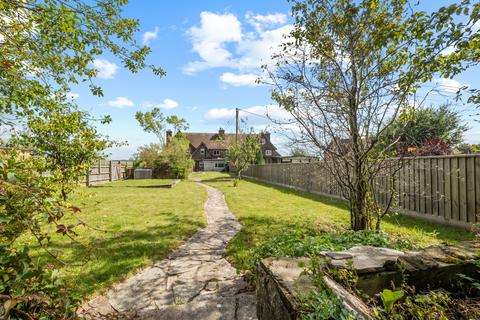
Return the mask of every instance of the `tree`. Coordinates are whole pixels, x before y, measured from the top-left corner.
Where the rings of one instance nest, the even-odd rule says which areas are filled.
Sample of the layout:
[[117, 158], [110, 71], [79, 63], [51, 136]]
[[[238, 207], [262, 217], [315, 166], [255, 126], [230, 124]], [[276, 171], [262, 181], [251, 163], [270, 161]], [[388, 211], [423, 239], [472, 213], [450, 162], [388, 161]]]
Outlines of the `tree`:
[[48, 165], [43, 157], [31, 157], [18, 161], [20, 157], [19, 152], [14, 150], [5, 150], [0, 153], [0, 220], [0, 268], [2, 275], [0, 279], [0, 309], [5, 319], [62, 319], [75, 317], [75, 308], [79, 301], [77, 297], [71, 297], [68, 285], [64, 283], [59, 272], [53, 266], [47, 267], [39, 260], [30, 258], [28, 246], [21, 247], [16, 241], [27, 234], [32, 235], [42, 247], [49, 239], [49, 232], [44, 230], [44, 224], [55, 224], [58, 231], [68, 236], [73, 236], [73, 225], [67, 227], [59, 222], [63, 216], [69, 212], [75, 213], [77, 208], [69, 206], [61, 200], [59, 185], [52, 183], [51, 177], [37, 173], [47, 170]]
[[[67, 201], [68, 196], [84, 179], [94, 161], [101, 159], [103, 150], [113, 145], [113, 143], [98, 133], [96, 128], [92, 123], [93, 119], [85, 112], [77, 110], [75, 106], [67, 105], [60, 106], [55, 105], [52, 111], [44, 112], [27, 117], [26, 130], [11, 138], [10, 144], [16, 147], [31, 148], [46, 159], [45, 168], [51, 176], [52, 182], [57, 183], [60, 187], [63, 200]], [[102, 120], [103, 123], [109, 122], [109, 118]]]
[[168, 175], [174, 178], [187, 179], [189, 175], [193, 170], [194, 162], [189, 151], [189, 141], [182, 134], [178, 134], [172, 138], [163, 149], [159, 159], [155, 161], [155, 167], [165, 170]]
[[188, 122], [186, 120], [175, 115], [171, 115], [173, 116], [168, 116], [166, 119], [167, 123], [173, 126], [174, 130], [174, 133], [177, 134], [180, 132], [188, 130], [189, 126]]
[[[139, 46], [135, 40], [135, 34], [138, 29], [138, 21], [122, 17], [122, 7], [128, 1], [106, 0], [99, 1], [63, 0], [35, 1], [5, 0], [0, 3], [0, 43], [0, 125], [9, 125], [24, 121], [31, 132], [37, 131], [37, 137], [49, 137], [44, 141], [34, 141], [40, 147], [49, 151], [54, 147], [62, 146], [62, 163], [69, 165], [75, 156], [91, 155], [92, 151], [100, 149], [99, 136], [86, 124], [87, 114], [65, 109], [63, 104], [57, 102], [68, 100], [71, 84], [87, 83], [93, 95], [101, 96], [104, 92], [95, 83], [95, 77], [100, 75], [95, 65], [102, 62], [102, 55], [109, 52], [126, 68], [133, 72], [149, 67], [159, 77], [165, 74], [162, 69], [146, 63], [145, 58], [151, 50], [146, 46]], [[70, 296], [68, 286], [63, 283], [55, 264], [47, 267], [40, 261], [35, 261], [30, 258], [27, 245], [22, 249], [15, 241], [29, 232], [43, 247], [49, 236], [46, 225], [55, 224], [59, 233], [72, 237], [74, 225], [65, 225], [60, 222], [64, 215], [69, 212], [73, 214], [79, 210], [64, 200], [62, 187], [58, 182], [62, 174], [73, 174], [70, 170], [64, 171], [61, 164], [54, 165], [55, 175], [47, 174], [52, 168], [53, 159], [40, 155], [22, 159], [15, 150], [0, 152], [0, 236], [2, 243], [0, 250], [0, 308], [4, 318], [49, 319], [73, 318], [78, 300]], [[80, 130], [78, 134], [69, 129], [72, 120], [75, 127]], [[83, 150], [73, 150], [72, 145], [76, 145]], [[54, 145], [46, 145], [50, 138]], [[53, 131], [51, 135], [47, 132], [47, 127]]]
[[228, 147], [226, 155], [226, 160], [232, 165], [235, 172], [234, 186], [236, 187], [241, 179], [241, 175], [243, 171], [247, 169], [251, 164], [255, 163], [256, 158], [258, 153], [261, 148], [260, 139], [260, 135], [255, 134], [252, 129], [249, 133], [245, 134], [240, 134], [237, 142], [230, 141]]
[[[462, 142], [464, 132], [468, 130], [468, 126], [464, 124], [459, 113], [449, 107], [450, 106], [445, 104], [437, 108], [431, 107], [419, 108], [414, 111], [410, 120], [406, 122], [397, 118], [393, 124], [387, 130], [384, 138], [386, 144], [391, 144], [395, 139], [399, 138], [396, 149], [399, 155], [408, 155], [408, 148], [419, 148], [429, 141], [428, 145], [432, 145], [432, 140], [441, 141], [445, 144], [446, 150], [453, 148]], [[425, 153], [427, 149], [423, 148], [425, 152], [421, 154], [430, 155]], [[433, 153], [438, 154], [439, 151]]]
[[308, 156], [308, 151], [300, 147], [296, 146], [293, 146], [291, 150], [291, 155], [294, 157], [303, 157]]
[[256, 155], [255, 164], [260, 165], [261, 165], [265, 164], [265, 160], [261, 148], [259, 148]]
[[157, 137], [161, 146], [165, 145], [164, 132], [166, 127], [165, 123], [166, 119], [163, 114], [159, 108], [155, 107], [149, 112], [139, 112], [141, 111], [136, 112], [135, 117], [144, 131], [150, 133], [154, 133]]
[[[442, 51], [452, 43], [465, 45], [455, 32], [450, 30], [444, 20], [451, 22], [454, 30], [462, 29], [449, 18], [458, 11], [450, 8], [430, 14], [410, 11], [406, 0], [365, 0], [361, 1], [343, 0], [315, 0], [301, 1], [293, 0], [293, 13], [295, 20], [294, 30], [280, 52], [274, 56], [275, 66], [266, 66], [273, 88], [272, 97], [279, 105], [290, 113], [300, 129], [296, 138], [299, 142], [315, 148], [323, 159], [323, 163], [342, 188], [344, 197], [348, 200], [351, 214], [351, 229], [356, 230], [371, 229], [380, 225], [378, 221], [389, 211], [389, 206], [379, 211], [374, 196], [376, 178], [387, 166], [385, 159], [394, 149], [400, 137], [385, 145], [380, 144], [387, 130], [397, 118], [408, 122], [417, 103], [413, 100], [420, 83], [431, 80], [436, 71], [448, 76], [458, 72], [460, 62], [474, 57], [458, 57], [456, 65], [448, 65]], [[479, 4], [475, 6], [468, 24], [478, 21]], [[394, 172], [399, 168], [394, 168], [388, 175], [393, 189]], [[465, 0], [460, 7], [465, 10]], [[471, 44], [478, 49], [478, 43]]]
[[135, 161], [136, 159], [137, 166], [145, 168], [153, 168], [156, 160], [160, 159], [162, 152], [162, 145], [156, 143], [152, 143], [147, 145], [139, 147], [136, 154], [134, 156]]
[[0, 48], [0, 113], [14, 114], [21, 116], [40, 108], [56, 94], [62, 95], [65, 99], [70, 91], [70, 85], [82, 82], [88, 83], [93, 94], [99, 96], [103, 95], [102, 89], [94, 83], [94, 78], [99, 75], [95, 65], [103, 61], [98, 59], [102, 54], [109, 52], [119, 59], [122, 65], [134, 73], [148, 67], [157, 75], [164, 76], [165, 72], [160, 68], [146, 63], [145, 58], [151, 51], [148, 46], [139, 46], [134, 38], [139, 25], [138, 20], [122, 17], [123, 6], [127, 1], [106, 0], [102, 1], [62, 0], [40, 1], [3, 0], [0, 6], [1, 23], [0, 28], [0, 37], [2, 44]]

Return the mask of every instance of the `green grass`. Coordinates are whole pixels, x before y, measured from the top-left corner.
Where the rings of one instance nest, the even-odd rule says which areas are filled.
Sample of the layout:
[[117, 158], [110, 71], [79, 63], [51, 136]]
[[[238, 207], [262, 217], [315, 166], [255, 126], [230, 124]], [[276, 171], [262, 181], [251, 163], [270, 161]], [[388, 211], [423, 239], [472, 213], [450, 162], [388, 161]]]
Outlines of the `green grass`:
[[[237, 188], [233, 188], [231, 179], [228, 174], [216, 173], [195, 173], [191, 178], [200, 178], [206, 183], [219, 189], [224, 192], [229, 207], [238, 218], [243, 226], [242, 230], [231, 241], [227, 251], [230, 260], [240, 269], [247, 269], [251, 267], [255, 249], [269, 241], [273, 238], [295, 229], [306, 230], [316, 229], [328, 232], [340, 232], [349, 228], [349, 213], [345, 202], [313, 194], [251, 181], [242, 180]], [[473, 239], [474, 235], [461, 229], [433, 223], [415, 218], [403, 216], [392, 216], [383, 221], [381, 227], [393, 241], [406, 240], [419, 247], [434, 245], [446, 242], [451, 243]]]
[[176, 179], [147, 179], [143, 180], [127, 180], [117, 181], [105, 184], [101, 184], [94, 187], [96, 188], [109, 187], [122, 187], [129, 186], [127, 187], [141, 186], [139, 187], [146, 186], [156, 186], [169, 185], [176, 181], [174, 180]]
[[[140, 268], [164, 257], [206, 223], [203, 208], [206, 198], [206, 192], [204, 188], [192, 182], [181, 182], [174, 188], [109, 188], [108, 185], [125, 186], [145, 186], [166, 182], [159, 180], [120, 181], [94, 188], [82, 188], [72, 197], [71, 202], [83, 210], [75, 216], [93, 228], [80, 226], [74, 228], [78, 234], [74, 242], [61, 235], [54, 235], [49, 248], [71, 264], [62, 268], [68, 282], [74, 284], [74, 292], [85, 297], [104, 289], [133, 273]], [[34, 255], [47, 257], [44, 251], [34, 246], [32, 250]], [[64, 223], [77, 221], [78, 220], [67, 216]], [[32, 244], [36, 242], [31, 238], [22, 240]]]

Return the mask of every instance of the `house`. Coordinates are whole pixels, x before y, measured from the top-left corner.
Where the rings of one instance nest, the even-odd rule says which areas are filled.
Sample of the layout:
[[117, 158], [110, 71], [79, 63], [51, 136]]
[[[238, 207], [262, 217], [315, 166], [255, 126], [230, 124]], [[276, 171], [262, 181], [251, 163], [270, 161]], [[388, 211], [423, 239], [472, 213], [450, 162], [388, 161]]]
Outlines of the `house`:
[[[190, 143], [190, 153], [195, 163], [194, 171], [225, 171], [227, 167], [225, 158], [228, 147], [228, 143], [235, 140], [235, 134], [226, 134], [224, 129], [220, 128], [217, 133], [185, 133], [185, 137]], [[280, 162], [281, 156], [270, 140], [271, 136], [269, 132], [261, 132], [261, 143], [262, 153], [266, 163], [276, 163]], [[168, 130], [167, 133], [167, 139], [172, 136], [172, 131]]]

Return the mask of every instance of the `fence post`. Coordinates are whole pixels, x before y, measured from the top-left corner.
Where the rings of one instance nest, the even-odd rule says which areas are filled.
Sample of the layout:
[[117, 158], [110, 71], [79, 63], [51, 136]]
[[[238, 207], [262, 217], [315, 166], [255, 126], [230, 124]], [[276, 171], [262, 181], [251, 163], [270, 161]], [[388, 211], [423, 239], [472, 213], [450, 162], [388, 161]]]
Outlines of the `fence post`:
[[89, 187], [90, 185], [90, 169], [91, 171], [90, 167], [89, 169], [86, 176], [86, 186]]
[[113, 180], [113, 162], [114, 161], [110, 160], [109, 165], [109, 181], [112, 182]]

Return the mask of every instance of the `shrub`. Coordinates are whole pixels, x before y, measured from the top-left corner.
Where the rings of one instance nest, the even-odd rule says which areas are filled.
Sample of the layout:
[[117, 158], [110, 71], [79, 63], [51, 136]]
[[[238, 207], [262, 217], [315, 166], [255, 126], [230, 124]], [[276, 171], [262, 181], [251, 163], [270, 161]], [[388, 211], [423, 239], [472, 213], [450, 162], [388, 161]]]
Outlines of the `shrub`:
[[48, 266], [40, 262], [34, 262], [29, 256], [27, 247], [20, 251], [16, 247], [16, 240], [23, 235], [29, 233], [33, 235], [42, 246], [48, 242], [49, 234], [43, 230], [43, 226], [50, 223], [55, 223], [62, 234], [72, 236], [74, 227], [58, 223], [69, 209], [74, 211], [79, 209], [70, 206], [62, 200], [62, 187], [50, 176], [41, 174], [50, 165], [44, 157], [29, 157], [20, 161], [18, 152], [13, 151], [0, 153], [0, 244], [0, 310], [0, 318], [39, 319], [63, 319], [74, 315], [74, 309], [77, 299], [71, 297], [67, 286], [62, 282], [60, 273], [56, 270], [54, 265]]
[[139, 167], [154, 168], [154, 177], [186, 179], [193, 170], [194, 162], [189, 152], [189, 141], [180, 133], [171, 138], [166, 145], [162, 147], [160, 144], [151, 144], [146, 146], [140, 147], [135, 160]]

